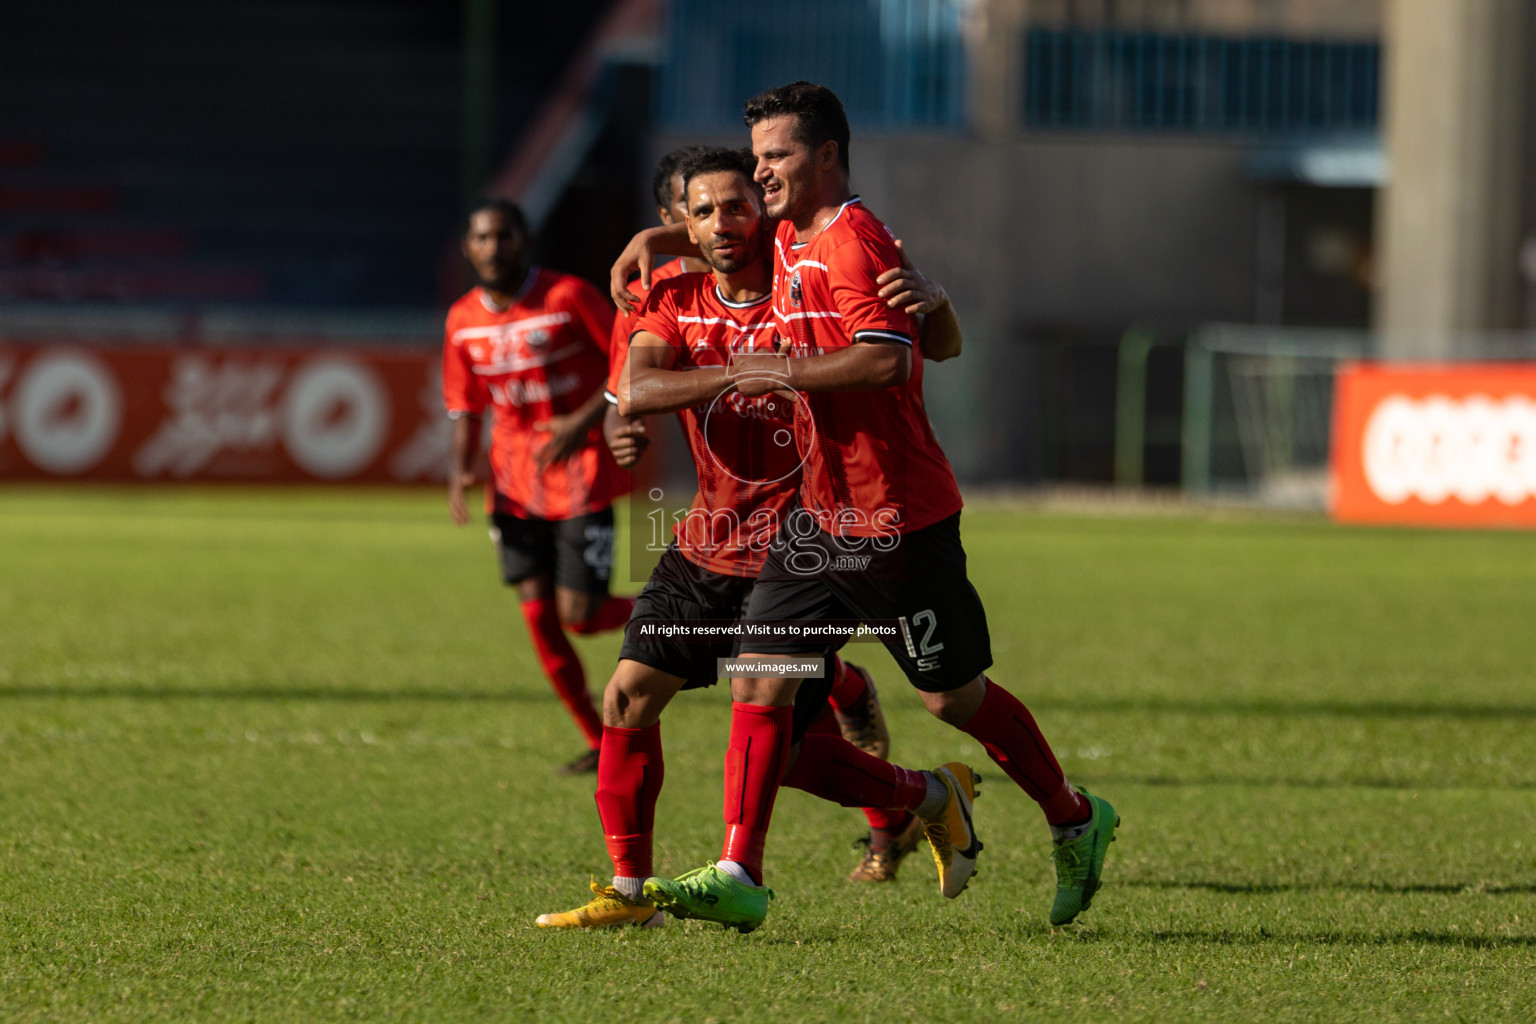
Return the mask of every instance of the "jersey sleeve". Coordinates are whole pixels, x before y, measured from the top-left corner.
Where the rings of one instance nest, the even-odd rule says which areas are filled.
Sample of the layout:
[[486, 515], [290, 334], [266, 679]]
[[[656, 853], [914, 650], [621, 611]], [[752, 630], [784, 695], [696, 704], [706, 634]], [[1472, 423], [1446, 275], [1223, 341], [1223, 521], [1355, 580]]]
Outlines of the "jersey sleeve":
[[630, 337], [637, 319], [638, 310], [632, 314], [620, 313], [615, 316], [608, 353], [609, 367], [605, 397], [610, 403], [617, 404], [617, 390], [627, 358]]
[[655, 335], [680, 353], [685, 352], [687, 347], [679, 319], [678, 288], [665, 282], [651, 290], [646, 297], [645, 303], [635, 316], [631, 331], [631, 336], [642, 331]]
[[842, 331], [853, 342], [897, 342], [912, 345], [915, 327], [912, 317], [902, 310], [889, 308], [878, 294], [877, 277], [886, 270], [900, 265], [900, 256], [893, 243], [883, 245], [864, 236], [846, 241], [834, 251], [828, 265], [828, 279], [834, 304], [841, 317]]
[[456, 317], [450, 315], [445, 326], [442, 373], [443, 398], [446, 411], [451, 418], [482, 415], [488, 403], [488, 397], [481, 382], [473, 372], [471, 361], [463, 343], [454, 337], [458, 326]]

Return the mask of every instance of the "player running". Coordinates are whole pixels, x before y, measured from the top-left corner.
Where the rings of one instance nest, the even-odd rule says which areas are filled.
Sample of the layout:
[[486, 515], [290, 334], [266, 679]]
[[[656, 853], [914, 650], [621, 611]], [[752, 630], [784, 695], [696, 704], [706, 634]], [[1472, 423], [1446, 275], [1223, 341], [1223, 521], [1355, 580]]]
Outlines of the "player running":
[[[912, 318], [878, 300], [877, 277], [897, 256], [889, 230], [850, 193], [847, 118], [836, 96], [823, 87], [802, 82], [764, 92], [744, 108], [769, 215], [779, 219], [774, 245], [773, 305], [778, 328], [789, 344], [778, 354], [745, 353], [734, 360], [729, 378], [745, 396], [790, 389], [810, 408], [797, 424], [797, 442], [806, 455], [799, 500], [769, 549], [744, 617], [765, 621], [817, 619], [898, 620], [902, 636], [887, 645], [932, 714], [980, 741], [991, 757], [1041, 808], [1052, 833], [1058, 885], [1049, 920], [1059, 926], [1091, 905], [1119, 816], [1107, 801], [1069, 783], [1028, 709], [985, 673], [992, 661], [984, 608], [967, 576], [958, 523], [962, 500], [951, 468], [934, 438], [922, 403], [922, 358], [913, 358]], [[744, 760], [736, 812], [729, 808], [722, 862], [675, 880], [651, 879], [644, 892], [660, 905], [708, 919], [719, 904], [744, 902], [761, 883], [761, 852], [778, 783], [772, 766], [790, 741], [784, 714], [795, 699], [798, 680], [756, 679], [748, 701], [780, 713], [752, 731], [734, 718], [731, 744]], [[785, 639], [752, 643], [741, 656], [825, 654], [838, 642]], [[958, 855], [949, 870], [967, 871], [965, 858]]]
[[[642, 890], [652, 870], [654, 811], [664, 775], [659, 716], [678, 690], [714, 684], [718, 659], [730, 655], [733, 643], [691, 643], [652, 634], [646, 628], [672, 623], [730, 623], [738, 619], [780, 515], [793, 500], [800, 461], [792, 440], [793, 402], [774, 394], [744, 400], [728, 385], [728, 364], [739, 352], [771, 350], [775, 334], [762, 207], [749, 154], [717, 149], [694, 155], [685, 166], [688, 224], [714, 274], [685, 274], [655, 284], [637, 321], [626, 372], [613, 384], [622, 414], [679, 412], [698, 468], [699, 492], [637, 602], [604, 704], [605, 725], [596, 799], [615, 873], [611, 886], [593, 885], [594, 899], [574, 911], [539, 916], [540, 927], [660, 926], [665, 920]], [[733, 720], [744, 717], [782, 724], [790, 742], [768, 768], [786, 784], [847, 806], [895, 807], [900, 830], [915, 837], [920, 826], [941, 855], [954, 835], [967, 833], [974, 788], [972, 772], [960, 763], [923, 773], [892, 765], [851, 745], [833, 726], [815, 730], [831, 681], [822, 677], [798, 688], [792, 707], [770, 708], [743, 702], [733, 679]], [[771, 892], [757, 888], [714, 908], [708, 917], [750, 932], [763, 918]], [[733, 800], [735, 751], [727, 757], [727, 807]]]
[[595, 772], [603, 725], [587, 688], [583, 667], [564, 630], [585, 635], [620, 628], [627, 620], [634, 599], [609, 595], [613, 532], [612, 499], [628, 490], [628, 476], [616, 465], [597, 429], [605, 410], [603, 395], [613, 311], [598, 291], [581, 279], [528, 264], [530, 234], [520, 209], [508, 200], [486, 199], [471, 209], [461, 248], [480, 283], [451, 306], [446, 322], [443, 361], [444, 402], [454, 426], [447, 498], [451, 520], [461, 526], [469, 522], [465, 491], [474, 484], [484, 412], [494, 409], [486, 506], [503, 580], [517, 589], [522, 612], [546, 676], [587, 739], [588, 751], [558, 770], [562, 775]]

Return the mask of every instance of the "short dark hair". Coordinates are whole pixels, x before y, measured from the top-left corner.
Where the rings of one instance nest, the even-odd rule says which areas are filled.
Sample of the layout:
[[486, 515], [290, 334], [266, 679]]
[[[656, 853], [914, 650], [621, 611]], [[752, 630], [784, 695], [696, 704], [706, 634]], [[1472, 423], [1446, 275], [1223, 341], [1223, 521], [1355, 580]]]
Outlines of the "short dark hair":
[[468, 210], [464, 219], [464, 233], [467, 234], [474, 216], [480, 212], [495, 211], [502, 213], [511, 226], [523, 235], [524, 239], [531, 239], [531, 234], [527, 220], [519, 205], [503, 197], [486, 196], [477, 200]]
[[658, 164], [652, 181], [653, 195], [659, 208], [666, 209], [671, 205], [670, 184], [672, 177], [679, 173], [681, 167], [693, 156], [709, 148], [702, 146], [690, 146], [675, 150], [662, 157]]
[[724, 171], [733, 171], [743, 174], [755, 190], [758, 186], [754, 180], [756, 161], [750, 150], [720, 147], [697, 147], [696, 151], [681, 165], [680, 172], [683, 177], [685, 191], [689, 181], [699, 175]]
[[744, 121], [749, 129], [762, 121], [788, 116], [796, 117], [794, 137], [814, 149], [830, 140], [837, 143], [839, 162], [845, 174], [850, 173], [849, 152], [850, 131], [845, 111], [839, 99], [829, 88], [802, 80], [790, 84], [767, 90], [748, 100], [744, 108]]

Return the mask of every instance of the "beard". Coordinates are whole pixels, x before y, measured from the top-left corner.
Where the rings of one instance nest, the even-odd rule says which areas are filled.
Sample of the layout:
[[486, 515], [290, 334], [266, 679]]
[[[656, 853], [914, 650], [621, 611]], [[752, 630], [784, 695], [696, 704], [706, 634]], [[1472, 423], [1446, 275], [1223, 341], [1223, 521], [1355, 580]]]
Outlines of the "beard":
[[754, 245], [746, 240], [742, 240], [738, 251], [728, 256], [719, 255], [714, 246], [701, 246], [701, 252], [705, 260], [713, 269], [725, 274], [735, 273], [749, 266], [759, 258], [760, 246]]

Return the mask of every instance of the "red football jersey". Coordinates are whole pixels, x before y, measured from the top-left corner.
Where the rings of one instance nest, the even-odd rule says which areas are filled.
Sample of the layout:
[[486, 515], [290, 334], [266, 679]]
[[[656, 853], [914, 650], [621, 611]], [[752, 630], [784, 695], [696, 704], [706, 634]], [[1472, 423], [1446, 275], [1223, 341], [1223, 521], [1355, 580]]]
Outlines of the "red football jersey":
[[[609, 352], [609, 371], [605, 395], [610, 402], [616, 402], [617, 389], [627, 356], [630, 338], [636, 329], [636, 324], [643, 309], [648, 292], [638, 279], [630, 283], [630, 291], [639, 299], [632, 313], [618, 313], [615, 318]], [[652, 290], [662, 281], [676, 277], [685, 273], [683, 260], [679, 258], [652, 269]]]
[[[952, 468], [937, 443], [924, 408], [922, 393], [923, 359], [916, 349], [907, 383], [880, 391], [807, 394], [810, 417], [801, 417], [799, 443], [806, 454], [800, 502], [830, 531], [856, 537], [912, 532], [942, 520], [963, 507]], [[779, 332], [790, 341], [794, 355], [830, 353], [865, 340], [913, 344], [915, 324], [905, 311], [889, 309], [879, 296], [875, 280], [883, 271], [899, 265], [899, 251], [889, 230], [854, 196], [815, 238], [797, 246], [792, 222], [780, 221], [776, 235], [773, 299]]]
[[550, 519], [571, 518], [604, 508], [629, 488], [628, 475], [615, 464], [597, 425], [589, 434], [586, 445], [567, 461], [539, 472], [536, 457], [550, 436], [534, 428], [553, 416], [572, 412], [604, 385], [614, 309], [594, 287], [577, 277], [534, 267], [512, 302], [506, 309], [497, 309], [483, 288], [474, 288], [452, 305], [446, 320], [443, 365], [444, 401], [450, 416], [494, 411], [490, 457], [494, 484], [487, 496], [487, 511]]
[[[755, 578], [784, 510], [798, 489], [801, 460], [794, 441], [795, 404], [775, 393], [749, 399], [730, 389], [710, 403], [678, 412], [693, 455], [700, 487], [689, 510], [675, 531], [681, 553], [695, 564], [716, 573]], [[733, 352], [773, 351], [776, 333], [770, 297], [743, 304], [729, 302], [719, 294], [713, 275], [689, 273], [654, 286], [634, 328], [655, 335], [677, 351], [676, 370], [728, 365]]]

